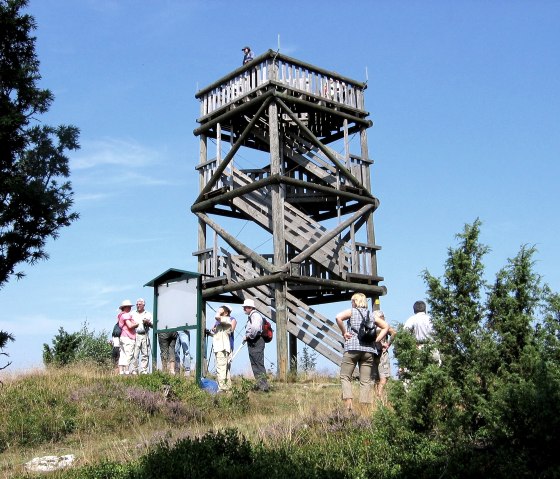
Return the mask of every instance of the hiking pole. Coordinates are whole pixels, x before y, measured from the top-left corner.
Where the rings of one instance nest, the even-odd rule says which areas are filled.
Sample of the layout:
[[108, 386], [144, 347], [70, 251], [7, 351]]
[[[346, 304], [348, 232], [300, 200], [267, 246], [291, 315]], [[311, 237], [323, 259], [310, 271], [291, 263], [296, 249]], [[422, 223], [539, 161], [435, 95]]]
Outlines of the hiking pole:
[[[147, 336], [148, 354], [148, 363], [149, 361], [148, 368], [148, 372], [153, 372], [152, 355], [151, 346], [151, 342], [149, 336], [150, 335]], [[147, 335], [148, 333], [148, 332], [146, 333]]]
[[229, 362], [232, 362], [233, 360], [242, 348], [245, 346], [246, 342], [247, 341], [243, 341], [242, 343], [234, 354], [230, 357]]

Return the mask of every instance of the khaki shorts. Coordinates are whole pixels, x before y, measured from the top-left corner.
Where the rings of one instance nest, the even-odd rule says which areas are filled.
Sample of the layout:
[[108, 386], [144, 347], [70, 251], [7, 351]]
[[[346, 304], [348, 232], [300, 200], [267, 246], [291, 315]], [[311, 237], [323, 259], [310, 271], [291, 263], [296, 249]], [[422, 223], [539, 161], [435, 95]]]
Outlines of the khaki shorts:
[[134, 352], [135, 340], [122, 335], [120, 338], [120, 353], [118, 363], [119, 366], [124, 366], [128, 367], [132, 361]]
[[376, 369], [374, 366], [372, 369], [372, 379], [376, 381], [382, 378], [391, 378], [391, 371], [390, 358], [388, 352], [384, 351], [381, 355], [379, 363]]

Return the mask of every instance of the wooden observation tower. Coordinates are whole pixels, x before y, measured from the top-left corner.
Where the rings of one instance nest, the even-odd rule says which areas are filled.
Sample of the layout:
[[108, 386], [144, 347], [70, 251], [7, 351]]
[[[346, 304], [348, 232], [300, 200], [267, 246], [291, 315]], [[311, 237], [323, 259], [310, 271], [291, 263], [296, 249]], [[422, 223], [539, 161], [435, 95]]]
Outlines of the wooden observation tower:
[[193, 253], [198, 259], [198, 272], [202, 274], [203, 325], [206, 302], [240, 303], [246, 298], [254, 299], [258, 309], [275, 323], [278, 378], [286, 379], [290, 360], [297, 357], [297, 338], [337, 365], [341, 362], [343, 346], [341, 335], [334, 319], [323, 316], [312, 306], [348, 300], [358, 290], [374, 300], [387, 293], [378, 275], [373, 215], [380, 201], [371, 193], [371, 176], [366, 131], [372, 124], [364, 107], [365, 84], [270, 50], [195, 94], [201, 104], [200, 125], [194, 132], [200, 139], [199, 194], [190, 210], [198, 217], [198, 250]]

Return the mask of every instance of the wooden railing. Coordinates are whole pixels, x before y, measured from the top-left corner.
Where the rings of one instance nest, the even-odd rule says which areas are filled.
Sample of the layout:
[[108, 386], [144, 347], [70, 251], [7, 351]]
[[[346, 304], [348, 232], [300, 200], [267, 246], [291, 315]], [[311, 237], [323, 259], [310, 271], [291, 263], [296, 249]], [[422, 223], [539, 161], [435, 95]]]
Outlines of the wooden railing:
[[269, 50], [252, 61], [198, 92], [195, 97], [201, 101], [201, 109], [200, 114], [202, 118], [227, 105], [238, 100], [269, 82], [274, 82], [298, 91], [304, 92], [317, 98], [338, 103], [357, 110], [364, 110], [364, 91], [367, 85], [334, 73]]
[[373, 258], [375, 253], [380, 247], [365, 244], [363, 243], [355, 243], [353, 247], [351, 273], [363, 275], [373, 275], [373, 266], [374, 262]]
[[[221, 248], [209, 248], [193, 253], [193, 255], [198, 257], [199, 271], [203, 276], [203, 281], [219, 278], [225, 278], [230, 279], [231, 269], [230, 261], [232, 257], [230, 253]], [[372, 252], [379, 248], [361, 243], [357, 243], [353, 252], [349, 255], [352, 259], [349, 269], [345, 269], [344, 272], [354, 274], [372, 276], [373, 266]], [[293, 275], [324, 279], [333, 279], [331, 271], [312, 259], [308, 259], [292, 265], [291, 274]], [[255, 271], [258, 276], [263, 276], [268, 273], [260, 266], [244, 256], [240, 255], [235, 255], [236, 261], [246, 263], [248, 269]], [[273, 254], [264, 254], [261, 256], [272, 264], [273, 260]], [[288, 255], [287, 260], [289, 262], [292, 255]]]

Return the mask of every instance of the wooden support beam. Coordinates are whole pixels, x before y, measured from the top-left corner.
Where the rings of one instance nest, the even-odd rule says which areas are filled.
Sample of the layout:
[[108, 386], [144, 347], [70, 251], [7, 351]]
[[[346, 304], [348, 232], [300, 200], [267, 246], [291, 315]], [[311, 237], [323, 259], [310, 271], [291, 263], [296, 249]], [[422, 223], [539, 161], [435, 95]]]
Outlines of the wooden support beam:
[[373, 205], [365, 205], [351, 217], [347, 219], [332, 230], [327, 233], [318, 241], [306, 248], [289, 262], [285, 264], [282, 268], [283, 271], [289, 271], [291, 262], [298, 263], [308, 258], [342, 231], [363, 215], [369, 212], [373, 207]]
[[284, 281], [287, 277], [287, 273], [274, 273], [268, 275], [237, 282], [230, 283], [205, 289], [202, 290], [202, 297], [207, 298], [219, 294], [244, 290], [268, 284], [271, 284], [280, 281]]
[[301, 276], [297, 278], [297, 282], [319, 286], [326, 286], [338, 289], [347, 289], [356, 292], [360, 292], [372, 294], [378, 296], [382, 296], [386, 294], [387, 290], [385, 286], [372, 285], [348, 281], [324, 279], [312, 277]]
[[223, 161], [218, 164], [212, 176], [208, 182], [200, 192], [198, 197], [195, 201], [194, 204], [202, 200], [205, 194], [209, 192], [214, 184], [218, 181], [221, 175], [239, 149], [242, 145], [246, 137], [248, 136], [268, 104], [272, 100], [268, 99], [261, 106], [255, 115], [251, 120], [243, 132], [239, 137], [229, 152], [225, 156]]
[[270, 274], [282, 271], [281, 270], [267, 261], [260, 255], [253, 251], [231, 235], [223, 228], [215, 222], [204, 213], [196, 213], [197, 217], [219, 234], [228, 244], [238, 252], [246, 256], [261, 267]]
[[[344, 166], [314, 134], [309, 130], [305, 124], [303, 124], [294, 112], [292, 112], [289, 108], [281, 99], [277, 98], [276, 101], [282, 108], [306, 135], [310, 142], [316, 146], [329, 158], [353, 185], [359, 188], [364, 188], [364, 185]], [[364, 195], [372, 197], [368, 190]]]
[[[344, 137], [344, 131], [340, 131], [338, 132], [328, 136], [323, 137], [321, 141], [322, 141], [323, 144], [328, 145], [328, 144], [341, 139]], [[348, 128], [348, 134], [351, 135], [360, 131], [361, 127], [361, 125], [355, 125], [353, 126]]]
[[196, 136], [207, 133], [211, 128], [215, 126], [220, 122], [225, 123], [228, 119], [239, 117], [241, 113], [249, 109], [255, 108], [260, 102], [265, 102], [274, 95], [274, 91], [270, 90], [260, 96], [240, 105], [239, 105], [227, 112], [214, 119], [210, 120], [194, 130], [193, 133]]
[[296, 179], [294, 178], [284, 176], [278, 179], [279, 182], [289, 184], [301, 188], [312, 189], [329, 194], [336, 195], [353, 200], [360, 201], [361, 203], [365, 203], [375, 205], [375, 210], [379, 205], [379, 200], [374, 197], [365, 197], [365, 196], [341, 190], [328, 186]]
[[[286, 286], [283, 281], [274, 284], [275, 311], [277, 332], [276, 336], [277, 354], [277, 373], [279, 380], [287, 381], [288, 365], [287, 332]], [[286, 245], [284, 219], [284, 189], [277, 183], [271, 187], [271, 213], [274, 256], [274, 265], [278, 267], [286, 262]], [[278, 117], [278, 108], [276, 102], [271, 102], [268, 109], [269, 127], [271, 176], [279, 177], [282, 173], [282, 165], [280, 147], [280, 133]]]
[[276, 176], [271, 176], [252, 182], [251, 184], [239, 187], [224, 193], [220, 196], [196, 202], [192, 206], [190, 211], [194, 213], [204, 211], [213, 206], [220, 203], [224, 203], [232, 199], [244, 196], [253, 191], [263, 188], [272, 184], [279, 184], [279, 178], [277, 174]]
[[[275, 91], [274, 96], [278, 99], [282, 99], [288, 103], [294, 103], [306, 106], [312, 110], [318, 110], [328, 114], [341, 117], [342, 119], [346, 119], [367, 128], [371, 127], [373, 124], [371, 120], [366, 120], [366, 119], [324, 106], [317, 104], [319, 103], [312, 102], [283, 93], [279, 91]], [[286, 85], [278, 84], [279, 87], [284, 87]]]

